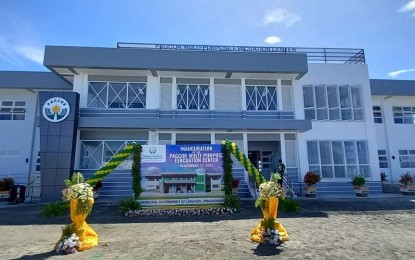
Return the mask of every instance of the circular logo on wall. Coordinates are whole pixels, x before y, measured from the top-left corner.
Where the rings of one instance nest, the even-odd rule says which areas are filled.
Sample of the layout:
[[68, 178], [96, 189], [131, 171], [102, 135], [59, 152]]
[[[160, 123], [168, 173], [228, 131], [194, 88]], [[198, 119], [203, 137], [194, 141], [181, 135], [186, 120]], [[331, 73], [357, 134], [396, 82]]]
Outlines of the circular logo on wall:
[[65, 99], [58, 97], [48, 99], [43, 106], [42, 113], [43, 111], [43, 115], [48, 121], [53, 122], [60, 122], [66, 119], [68, 116], [70, 112], [70, 108], [69, 104]]
[[157, 150], [156, 149], [155, 147], [151, 147], [149, 150], [149, 151], [151, 154], [155, 154]]

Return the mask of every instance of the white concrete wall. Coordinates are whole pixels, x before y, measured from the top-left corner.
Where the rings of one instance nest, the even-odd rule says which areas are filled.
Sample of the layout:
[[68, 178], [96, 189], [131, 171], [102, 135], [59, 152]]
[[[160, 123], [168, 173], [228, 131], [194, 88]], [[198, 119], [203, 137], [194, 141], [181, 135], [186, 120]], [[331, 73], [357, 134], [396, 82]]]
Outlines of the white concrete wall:
[[364, 121], [312, 121], [312, 129], [298, 135], [298, 148], [300, 168], [300, 180], [302, 180], [309, 167], [308, 163], [307, 148], [307, 141], [312, 140], [366, 140], [368, 149], [371, 172], [371, 180], [376, 181], [380, 181], [379, 166], [377, 152], [377, 144], [375, 126], [373, 122], [372, 102], [367, 65], [351, 64], [309, 64], [309, 72], [300, 80], [294, 82], [295, 114], [298, 119], [305, 119], [302, 87], [305, 85], [348, 85], [353, 86], [357, 85], [361, 86], [361, 95], [364, 108]]
[[35, 129], [35, 122], [37, 102], [37, 93], [32, 93], [27, 90], [15, 89], [17, 90], [9, 89], [0, 89], [0, 100], [15, 100], [26, 101], [26, 113], [25, 120], [0, 120], [0, 151], [6, 151], [10, 150], [12, 151], [20, 151], [20, 156], [6, 157], [8, 156], [0, 156], [0, 176], [9, 176], [14, 178], [20, 182], [24, 181], [24, 183], [20, 183], [25, 185], [28, 178], [31, 162], [32, 164], [32, 151]]
[[[408, 171], [415, 175], [415, 168], [401, 168], [399, 158], [399, 150], [415, 150], [415, 124], [396, 124], [394, 123], [392, 106], [415, 106], [415, 96], [372, 96], [373, 105], [381, 106], [383, 115], [383, 123], [375, 124], [376, 133], [378, 144], [378, 149], [387, 150], [389, 157], [389, 170], [385, 170], [385, 172], [388, 176], [388, 181], [398, 182], [401, 175]], [[394, 155], [395, 159], [392, 159]]]

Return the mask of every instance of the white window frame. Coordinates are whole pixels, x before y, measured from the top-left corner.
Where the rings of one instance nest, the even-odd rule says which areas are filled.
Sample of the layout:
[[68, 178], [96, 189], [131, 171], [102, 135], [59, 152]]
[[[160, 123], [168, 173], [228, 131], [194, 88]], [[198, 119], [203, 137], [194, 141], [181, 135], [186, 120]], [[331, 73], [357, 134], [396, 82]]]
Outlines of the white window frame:
[[[400, 168], [404, 169], [415, 168], [415, 150], [399, 150], [399, 154]], [[406, 163], [409, 164], [409, 167], [403, 167], [406, 166], [402, 164]]]
[[379, 149], [378, 151], [379, 167], [381, 169], [388, 169], [389, 167], [389, 162], [387, 150], [383, 149]]
[[[210, 110], [210, 97], [211, 93], [209, 84], [177, 84], [177, 97], [176, 108], [182, 110]], [[184, 87], [183, 92], [179, 89]]]
[[373, 107], [373, 111], [374, 123], [383, 123], [383, 111], [381, 106], [379, 105], [374, 105]]
[[[135, 142], [142, 145], [146, 145], [148, 142], [148, 140], [88, 140], [81, 140], [81, 148], [79, 156], [80, 157], [79, 164], [79, 169], [81, 170], [85, 169], [86, 170], [96, 170], [100, 168], [113, 158], [115, 154], [125, 148], [125, 146]], [[131, 169], [132, 165], [132, 161], [133, 160], [129, 159], [122, 162], [118, 167], [121, 169]], [[87, 146], [87, 142], [98, 142], [99, 145], [90, 150]], [[122, 144], [116, 149], [112, 150], [109, 143], [118, 142]], [[91, 159], [94, 160], [97, 166], [96, 168], [92, 168], [86, 167]], [[93, 156], [97, 151], [99, 158]], [[108, 156], [105, 152], [109, 152], [113, 155]]]
[[[25, 120], [26, 118], [26, 101], [22, 100], [0, 100], [0, 121], [5, 120]], [[10, 105], [6, 104], [8, 103], [12, 103]]]
[[[368, 170], [368, 174], [364, 177], [369, 177], [371, 176], [369, 156], [367, 142], [366, 140], [307, 140], [306, 143], [307, 151], [307, 155], [310, 151], [308, 149], [308, 143], [313, 142], [317, 144], [318, 163], [312, 164], [309, 162], [310, 157], [308, 157], [309, 170], [315, 172], [321, 176], [323, 180], [343, 180], [352, 178], [354, 175], [348, 172], [348, 167], [356, 167], [357, 171], [357, 175], [362, 174], [361, 168], [362, 170], [364, 166]], [[322, 163], [320, 147], [320, 142], [329, 142], [330, 155], [330, 159], [331, 163]], [[337, 143], [340, 142], [342, 147], [342, 155], [343, 163], [335, 163], [333, 156], [333, 143]], [[348, 163], [346, 153], [345, 146], [345, 142], [353, 142], [354, 156], [355, 163]], [[360, 163], [357, 145], [358, 142], [364, 142], [366, 150], [365, 152], [367, 157], [367, 163]], [[333, 175], [330, 177], [323, 177], [322, 172], [322, 167], [331, 167]], [[335, 167], [343, 167], [345, 173], [345, 177], [336, 177]]]
[[415, 124], [415, 107], [413, 106], [393, 106], [392, 109], [394, 121], [395, 124]]
[[[278, 111], [278, 85], [246, 85], [245, 88], [246, 104], [245, 109], [251, 111]], [[264, 88], [264, 92], [263, 90], [262, 94], [258, 88]], [[253, 88], [251, 93], [247, 90]], [[271, 109], [273, 105], [276, 109]], [[271, 100], [269, 99], [269, 95], [271, 96]], [[263, 97], [265, 93], [265, 99]]]
[[[339, 85], [303, 85], [303, 102], [304, 108], [305, 118], [318, 121], [364, 121], [364, 108], [361, 89], [361, 86]], [[331, 87], [336, 87], [337, 91], [337, 107], [329, 107], [328, 88], [333, 88]], [[324, 87], [325, 105], [321, 107], [317, 108], [316, 88]], [[340, 95], [340, 88], [343, 88], [346, 87], [348, 91], [347, 93], [350, 100], [350, 106], [346, 107], [342, 107]], [[313, 106], [305, 107], [306, 99], [305, 101], [304, 90], [306, 88], [311, 88], [313, 97]], [[360, 106], [355, 105], [352, 93], [353, 88], [359, 91], [359, 96]], [[330, 111], [338, 111], [339, 119], [330, 119]], [[343, 112], [350, 110], [351, 115], [351, 119], [343, 119]], [[312, 118], [307, 118], [307, 111], [311, 111], [314, 112]], [[321, 118], [318, 113], [318, 111], [325, 112], [326, 117]], [[357, 117], [358, 113], [361, 113], [362, 118]]]
[[[118, 108], [127, 109], [145, 109], [146, 107], [147, 86], [147, 82], [129, 82], [107, 81], [88, 81], [88, 93], [87, 108], [93, 108], [120, 109]], [[104, 84], [100, 90], [96, 90], [93, 85], [95, 83], [99, 83]], [[123, 85], [120, 91], [116, 89], [112, 85], [119, 84]], [[110, 100], [109, 96], [111, 90], [117, 95]], [[119, 97], [125, 88], [125, 99]], [[113, 107], [114, 101], [120, 101], [118, 107]], [[105, 96], [105, 101], [100, 96], [101, 92], [103, 92]], [[94, 102], [100, 102], [101, 106], [94, 105]], [[139, 104], [139, 107], [133, 107], [133, 104]], [[132, 98], [132, 100], [128, 99]], [[94, 93], [90, 92], [93, 91]]]

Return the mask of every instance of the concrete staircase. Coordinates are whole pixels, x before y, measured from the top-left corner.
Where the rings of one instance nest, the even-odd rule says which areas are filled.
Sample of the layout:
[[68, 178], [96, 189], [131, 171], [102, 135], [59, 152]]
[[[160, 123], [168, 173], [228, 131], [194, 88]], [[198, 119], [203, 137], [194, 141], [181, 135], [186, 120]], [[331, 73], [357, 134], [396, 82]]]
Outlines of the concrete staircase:
[[236, 178], [240, 180], [238, 187], [237, 194], [238, 198], [245, 199], [252, 198], [248, 185], [245, 181], [244, 178], [244, 169], [242, 168], [233, 168], [232, 170], [233, 178]]
[[[123, 198], [128, 197], [132, 197], [133, 193], [132, 188], [132, 181], [131, 170], [117, 170], [109, 174], [105, 177], [103, 181], [103, 186], [99, 190], [99, 200], [110, 201], [119, 201]], [[84, 170], [83, 172], [86, 179], [90, 178], [96, 171], [88, 171]]]

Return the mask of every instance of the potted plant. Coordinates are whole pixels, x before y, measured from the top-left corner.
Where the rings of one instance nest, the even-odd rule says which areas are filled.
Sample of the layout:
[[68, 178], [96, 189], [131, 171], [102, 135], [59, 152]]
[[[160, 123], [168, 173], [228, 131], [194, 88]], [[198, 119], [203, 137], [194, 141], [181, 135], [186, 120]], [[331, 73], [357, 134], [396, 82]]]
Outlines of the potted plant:
[[399, 182], [401, 183], [400, 186], [400, 190], [403, 195], [414, 195], [415, 193], [415, 186], [413, 180], [413, 178], [409, 172], [405, 173], [406, 174], [401, 175], [401, 178]]
[[9, 198], [10, 192], [10, 190], [15, 183], [14, 184], [14, 179], [9, 177], [5, 177], [7, 178], [0, 179], [0, 198]]
[[232, 183], [232, 191], [235, 195], [237, 193], [237, 189], [239, 185], [240, 180], [236, 178], [233, 178]]
[[368, 188], [365, 184], [366, 181], [364, 176], [359, 175], [357, 175], [352, 178], [352, 182], [353, 188], [355, 192], [357, 197], [367, 197], [368, 195]]
[[306, 197], [315, 197], [316, 195], [316, 185], [321, 179], [320, 175], [318, 175], [311, 171], [308, 171], [304, 177], [304, 182], [307, 186], [304, 187], [304, 193]]

